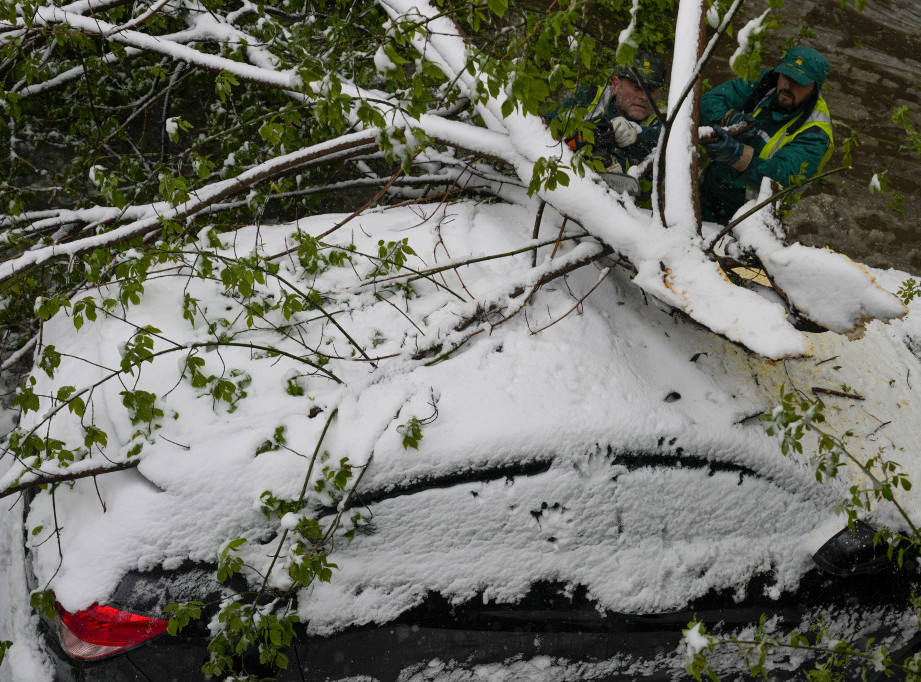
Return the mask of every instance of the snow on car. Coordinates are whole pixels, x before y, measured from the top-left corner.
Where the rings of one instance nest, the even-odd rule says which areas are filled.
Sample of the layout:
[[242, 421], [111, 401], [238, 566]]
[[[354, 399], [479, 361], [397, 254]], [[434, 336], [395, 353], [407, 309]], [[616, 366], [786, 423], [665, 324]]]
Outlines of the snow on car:
[[[696, 324], [631, 284], [629, 271], [556, 215], [546, 218], [536, 266], [521, 248], [533, 229], [533, 213], [522, 206], [466, 202], [381, 209], [357, 217], [319, 216], [281, 225], [248, 226], [230, 234], [201, 233], [202, 244], [221, 242], [214, 255], [192, 249], [151, 264], [141, 292], [116, 283], [80, 294], [44, 327], [35, 384], [39, 407], [23, 415], [17, 434], [53, 438], [71, 458], [10, 461], [1, 487], [62, 475], [76, 479], [35, 493], [24, 517], [32, 590], [51, 589], [60, 613], [73, 614], [115, 601], [125, 608], [126, 575], [140, 585], [130, 598], [165, 621], [164, 603], [198, 598], [176, 578], [236, 558], [251, 592], [291, 593], [306, 637], [320, 637], [395, 622], [437, 598], [450, 610], [472, 604], [516, 605], [548, 585], [582, 598], [594, 614], [673, 614], [715, 593], [779, 604], [814, 571], [812, 555], [846, 523], [836, 508], [860, 475], [853, 467], [820, 485], [805, 453], [784, 457], [758, 417], [778, 403], [782, 386], [825, 399], [829, 430], [855, 432], [854, 451], [864, 458], [884, 447], [913, 479], [921, 478], [921, 464], [904, 455], [917, 449], [918, 314], [887, 324], [873, 322], [858, 341], [830, 333], [810, 334], [810, 357], [768, 361]], [[305, 547], [297, 532], [312, 524], [321, 533], [339, 527], [329, 544], [330, 578], [295, 582]], [[18, 618], [13, 677], [42, 676], [40, 648], [27, 657], [30, 620]], [[913, 626], [905, 603], [880, 620], [895, 647], [907, 640]], [[623, 659], [624, 676], [642, 659], [650, 670], [681, 671], [681, 656]], [[894, 292], [905, 277], [898, 272], [875, 272], [879, 284]], [[881, 507], [867, 520], [892, 526], [901, 523], [891, 508]], [[899, 498], [910, 513], [920, 508], [913, 489]]]

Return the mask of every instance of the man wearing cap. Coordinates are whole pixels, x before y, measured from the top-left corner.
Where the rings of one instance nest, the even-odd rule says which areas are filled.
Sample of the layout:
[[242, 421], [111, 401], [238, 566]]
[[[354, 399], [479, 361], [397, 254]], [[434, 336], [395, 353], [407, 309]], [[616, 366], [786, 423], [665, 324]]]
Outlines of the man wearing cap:
[[[757, 195], [763, 177], [769, 177], [782, 186], [790, 185], [796, 177], [811, 177], [824, 166], [833, 153], [833, 136], [829, 109], [819, 93], [829, 71], [829, 64], [820, 53], [809, 47], [800, 46], [789, 49], [775, 70], [765, 71], [757, 82], [740, 79], [726, 82], [701, 97], [700, 124], [713, 126], [719, 140], [704, 146], [712, 163], [706, 170], [701, 190], [702, 219], [726, 224], [747, 199]], [[751, 129], [734, 137], [722, 129], [743, 122], [751, 123]]]
[[[623, 172], [631, 165], [643, 160], [656, 147], [661, 125], [649, 100], [657, 101], [660, 89], [665, 83], [664, 63], [660, 57], [644, 51], [638, 51], [632, 67], [626, 66], [618, 67], [607, 86], [580, 86], [574, 96], [543, 117], [549, 121], [565, 119], [567, 112], [579, 108], [588, 110], [583, 119], [596, 125], [593, 153], [601, 159], [610, 172]], [[575, 151], [588, 143], [581, 137], [567, 139], [567, 144]], [[648, 93], [648, 99], [638, 79], [642, 79]]]

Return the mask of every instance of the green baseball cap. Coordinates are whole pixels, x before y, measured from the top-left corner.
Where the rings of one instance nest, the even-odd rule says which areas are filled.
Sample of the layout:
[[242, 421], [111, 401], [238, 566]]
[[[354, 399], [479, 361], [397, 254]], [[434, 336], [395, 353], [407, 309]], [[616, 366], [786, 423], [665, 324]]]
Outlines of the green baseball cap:
[[632, 69], [628, 66], [618, 66], [615, 75], [619, 77], [624, 77], [636, 80], [633, 70], [640, 75], [643, 80], [649, 87], [658, 88], [662, 87], [666, 81], [664, 60], [659, 56], [642, 50], [638, 50], [635, 55], [634, 62]]
[[779, 65], [773, 70], [777, 73], [786, 75], [801, 85], [809, 85], [815, 82], [820, 89], [829, 73], [830, 67], [828, 62], [817, 50], [804, 46], [796, 46], [787, 51]]

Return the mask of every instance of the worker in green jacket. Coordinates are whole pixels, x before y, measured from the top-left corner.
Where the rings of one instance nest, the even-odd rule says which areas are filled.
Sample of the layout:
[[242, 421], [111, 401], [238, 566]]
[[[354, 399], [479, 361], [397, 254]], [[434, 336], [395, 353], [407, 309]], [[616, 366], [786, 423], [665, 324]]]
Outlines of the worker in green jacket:
[[[637, 78], [642, 79], [652, 100], [657, 102], [660, 88], [665, 85], [665, 66], [660, 56], [638, 50], [632, 67], [619, 66], [606, 86], [579, 86], [574, 96], [544, 116], [548, 122], [557, 121], [564, 122], [568, 114], [579, 109], [588, 110], [582, 119], [596, 125], [592, 153], [599, 157], [610, 172], [621, 173], [632, 165], [641, 161], [654, 149], [658, 141], [661, 125]], [[567, 144], [575, 151], [588, 144], [581, 136], [566, 139]]]
[[[808, 178], [821, 170], [833, 153], [832, 123], [827, 105], [820, 92], [829, 71], [829, 64], [821, 54], [812, 48], [800, 46], [789, 49], [775, 70], [763, 72], [758, 82], [740, 79], [726, 82], [701, 97], [700, 124], [712, 126], [720, 139], [704, 146], [711, 161], [705, 173], [701, 190], [701, 207], [703, 220], [726, 224], [747, 200], [756, 196], [764, 176], [786, 187], [800, 178]], [[753, 128], [734, 137], [723, 129], [742, 122], [750, 122]]]

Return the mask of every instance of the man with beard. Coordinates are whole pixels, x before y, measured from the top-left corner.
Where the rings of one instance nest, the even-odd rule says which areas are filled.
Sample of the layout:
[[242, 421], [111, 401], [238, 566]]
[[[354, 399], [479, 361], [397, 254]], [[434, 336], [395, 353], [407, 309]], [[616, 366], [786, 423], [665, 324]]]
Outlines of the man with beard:
[[[783, 186], [818, 173], [833, 153], [832, 125], [828, 107], [819, 93], [829, 71], [829, 64], [820, 53], [809, 47], [798, 46], [790, 49], [775, 70], [763, 72], [758, 82], [740, 79], [726, 82], [701, 97], [700, 120], [702, 125], [711, 125], [718, 136], [718, 141], [704, 145], [711, 162], [705, 173], [701, 190], [701, 207], [703, 220], [726, 224], [747, 199], [756, 197], [763, 177], [768, 177]], [[733, 137], [724, 129], [743, 122], [752, 124], [750, 129]]]
[[[606, 86], [580, 86], [574, 96], [543, 117], [549, 122], [558, 121], [563, 124], [567, 116], [579, 110], [587, 110], [582, 119], [595, 125], [592, 153], [600, 158], [609, 172], [622, 173], [630, 166], [643, 160], [655, 147], [658, 140], [661, 124], [650, 101], [657, 102], [660, 89], [665, 83], [665, 67], [661, 57], [641, 50], [636, 53], [633, 66], [619, 66]], [[567, 144], [575, 151], [589, 144], [580, 135], [566, 140]]]

